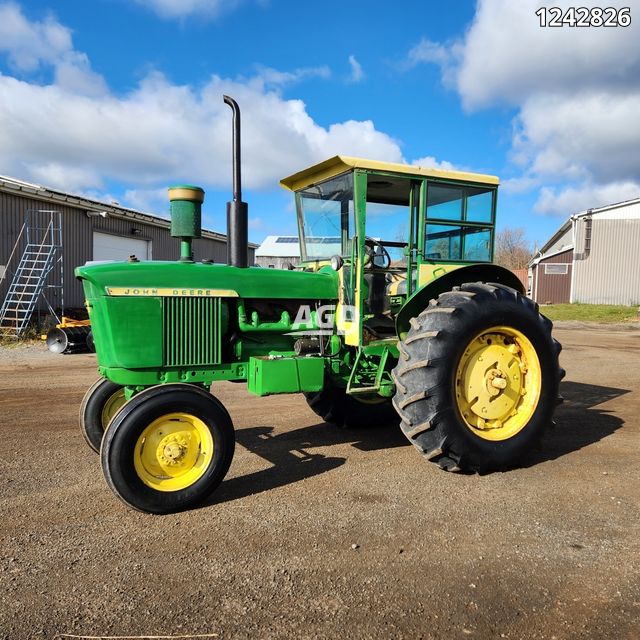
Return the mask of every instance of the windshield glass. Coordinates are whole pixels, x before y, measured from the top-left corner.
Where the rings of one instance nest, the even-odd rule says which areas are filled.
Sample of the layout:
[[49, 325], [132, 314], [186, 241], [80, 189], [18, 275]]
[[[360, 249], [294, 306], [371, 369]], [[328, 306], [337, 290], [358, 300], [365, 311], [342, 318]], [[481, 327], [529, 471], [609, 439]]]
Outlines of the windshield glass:
[[301, 246], [301, 260], [317, 260], [328, 259], [335, 255], [350, 256], [350, 239], [355, 234], [353, 192], [353, 173], [348, 173], [295, 193]]

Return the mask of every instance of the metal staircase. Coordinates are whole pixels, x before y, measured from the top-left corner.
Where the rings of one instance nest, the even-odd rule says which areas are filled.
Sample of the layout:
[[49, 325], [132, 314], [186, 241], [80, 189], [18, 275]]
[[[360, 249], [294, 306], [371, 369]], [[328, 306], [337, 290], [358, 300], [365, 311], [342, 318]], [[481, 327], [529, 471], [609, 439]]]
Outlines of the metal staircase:
[[[16, 241], [7, 265], [7, 273], [14, 255], [18, 255], [20, 247], [24, 247], [20, 258], [0, 309], [0, 337], [18, 337], [27, 326], [40, 297], [43, 297], [51, 313], [57, 317], [45, 294], [45, 289], [50, 288], [62, 289], [62, 217], [59, 211], [27, 211], [24, 223]], [[48, 284], [49, 276], [55, 268], [58, 275], [57, 281]]]

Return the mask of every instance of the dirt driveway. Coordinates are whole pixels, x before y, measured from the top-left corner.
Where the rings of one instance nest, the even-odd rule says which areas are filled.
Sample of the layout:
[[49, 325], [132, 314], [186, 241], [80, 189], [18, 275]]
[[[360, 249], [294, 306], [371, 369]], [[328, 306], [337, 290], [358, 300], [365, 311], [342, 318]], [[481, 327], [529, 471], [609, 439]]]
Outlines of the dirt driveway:
[[58, 634], [156, 636], [203, 634], [224, 638], [640, 638], [640, 330], [558, 329], [555, 333], [564, 346], [561, 362], [568, 372], [562, 391], [568, 401], [557, 412], [558, 425], [521, 469], [481, 477], [445, 474], [423, 460], [396, 430], [340, 430], [319, 423], [300, 396], [254, 398], [240, 385], [220, 384], [213, 390], [229, 409], [236, 425], [238, 445], [230, 473], [207, 507], [163, 518], [127, 510], [106, 488], [96, 456], [85, 445], [75, 423], [81, 396], [96, 376], [94, 356], [58, 356], [35, 350], [0, 350], [0, 639], [53, 638]]

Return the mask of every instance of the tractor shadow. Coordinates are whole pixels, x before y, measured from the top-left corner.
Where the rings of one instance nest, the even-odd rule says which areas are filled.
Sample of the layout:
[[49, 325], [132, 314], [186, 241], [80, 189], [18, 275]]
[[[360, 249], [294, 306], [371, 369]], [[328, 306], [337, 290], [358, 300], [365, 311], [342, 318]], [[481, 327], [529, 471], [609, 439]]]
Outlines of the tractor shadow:
[[553, 460], [593, 444], [612, 434], [624, 425], [624, 421], [609, 410], [598, 408], [599, 405], [627, 394], [631, 390], [568, 381], [561, 383], [560, 392], [565, 401], [557, 408], [554, 418], [557, 424], [547, 432], [538, 446], [530, 455], [525, 458], [520, 466], [527, 467], [543, 462]]
[[290, 431], [275, 433], [274, 427], [266, 426], [247, 428], [236, 431], [236, 442], [251, 452], [271, 463], [271, 467], [255, 472], [225, 480], [204, 506], [225, 502], [253, 495], [291, 484], [333, 470], [347, 462], [345, 457], [330, 456], [315, 452], [314, 449], [346, 444], [363, 451], [373, 451], [411, 445], [395, 425], [379, 426], [370, 426], [366, 428], [344, 429], [325, 423], [320, 423]]
[[[236, 443], [272, 464], [269, 468], [225, 480], [203, 506], [227, 502], [279, 488], [335, 469], [345, 464], [347, 458], [316, 453], [315, 450], [336, 445], [350, 445], [361, 451], [373, 451], [411, 446], [397, 425], [371, 426], [364, 428], [341, 429], [325, 423], [321, 423], [277, 434], [272, 426], [250, 427], [236, 431]], [[624, 421], [606, 409], [598, 409], [599, 405], [627, 394], [630, 390], [572, 382], [563, 382], [560, 389], [565, 401], [555, 412], [556, 427], [549, 430], [537, 448], [524, 458], [516, 468], [528, 467], [558, 458], [593, 444], [612, 434], [624, 425]], [[417, 455], [416, 463], [422, 462]]]

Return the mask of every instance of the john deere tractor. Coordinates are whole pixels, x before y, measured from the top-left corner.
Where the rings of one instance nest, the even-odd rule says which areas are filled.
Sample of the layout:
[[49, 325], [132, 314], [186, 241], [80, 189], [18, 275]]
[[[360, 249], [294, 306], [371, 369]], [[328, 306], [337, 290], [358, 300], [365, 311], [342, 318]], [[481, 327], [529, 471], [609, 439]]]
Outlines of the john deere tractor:
[[203, 189], [188, 185], [170, 187], [171, 232], [181, 243], [180, 261], [109, 263], [79, 267], [75, 273], [83, 282], [101, 377], [88, 391], [82, 404], [80, 422], [88, 444], [99, 453], [107, 484], [126, 504], [145, 512], [166, 513], [189, 508], [207, 498], [222, 481], [232, 460], [235, 440], [231, 416], [209, 389], [218, 381], [244, 382], [255, 396], [302, 392], [310, 406], [325, 422], [340, 426], [365, 428], [384, 423], [398, 427], [425, 458], [447, 471], [485, 472], [511, 467], [534, 446], [552, 420], [562, 372], [557, 361], [561, 346], [551, 337], [552, 324], [524, 294], [522, 284], [512, 272], [492, 264], [498, 181], [497, 177], [337, 156], [283, 179], [280, 183], [295, 195], [301, 259], [287, 271], [248, 266], [247, 205], [242, 201], [240, 171], [240, 112], [234, 100], [224, 96], [233, 113], [233, 201], [227, 205], [228, 265], [193, 261], [191, 241], [199, 236]]

